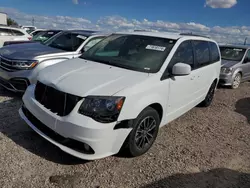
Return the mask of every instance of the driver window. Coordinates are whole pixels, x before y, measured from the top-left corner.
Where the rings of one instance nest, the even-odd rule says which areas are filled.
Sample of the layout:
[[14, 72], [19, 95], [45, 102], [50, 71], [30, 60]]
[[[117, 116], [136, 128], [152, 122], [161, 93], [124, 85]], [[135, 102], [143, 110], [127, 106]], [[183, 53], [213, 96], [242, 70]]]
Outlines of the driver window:
[[182, 63], [189, 64], [193, 70], [194, 66], [194, 60], [193, 47], [191, 41], [184, 41], [184, 42], [180, 44], [172, 58], [168, 66], [168, 72], [171, 73], [172, 71], [172, 67], [177, 63]]

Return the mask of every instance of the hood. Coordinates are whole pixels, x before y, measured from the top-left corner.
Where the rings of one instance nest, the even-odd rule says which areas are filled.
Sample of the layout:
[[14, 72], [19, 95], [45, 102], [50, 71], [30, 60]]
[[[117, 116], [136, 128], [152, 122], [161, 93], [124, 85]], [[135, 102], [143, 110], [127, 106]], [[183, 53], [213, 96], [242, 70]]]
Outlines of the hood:
[[46, 68], [41, 71], [38, 76], [38, 80], [43, 83], [50, 86], [62, 91], [75, 95], [83, 97], [90, 95], [112, 96], [118, 92], [128, 87], [143, 81], [150, 75], [147, 73], [138, 72], [116, 67], [103, 64], [82, 59], [77, 58], [65, 61]]
[[56, 53], [65, 52], [65, 51], [47, 46], [39, 43], [25, 43], [21, 44], [15, 44], [6, 46], [0, 49], [0, 55], [6, 58], [11, 59], [20, 59], [31, 60], [38, 56], [52, 54]]
[[229, 68], [234, 66], [235, 65], [239, 63], [239, 61], [223, 60], [223, 58], [221, 62], [221, 67], [224, 67]]

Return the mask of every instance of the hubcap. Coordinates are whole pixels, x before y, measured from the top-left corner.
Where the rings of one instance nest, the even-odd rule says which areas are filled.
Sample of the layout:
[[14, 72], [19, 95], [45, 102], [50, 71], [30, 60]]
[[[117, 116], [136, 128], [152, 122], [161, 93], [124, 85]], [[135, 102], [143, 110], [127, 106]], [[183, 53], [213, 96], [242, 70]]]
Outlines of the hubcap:
[[240, 85], [241, 77], [240, 75], [236, 75], [233, 82], [233, 87], [236, 88]]
[[149, 145], [153, 142], [154, 138], [154, 134], [156, 129], [156, 120], [152, 117], [145, 117], [140, 123], [137, 129], [135, 136], [135, 140], [136, 146], [140, 149], [144, 149], [145, 147], [145, 146]]

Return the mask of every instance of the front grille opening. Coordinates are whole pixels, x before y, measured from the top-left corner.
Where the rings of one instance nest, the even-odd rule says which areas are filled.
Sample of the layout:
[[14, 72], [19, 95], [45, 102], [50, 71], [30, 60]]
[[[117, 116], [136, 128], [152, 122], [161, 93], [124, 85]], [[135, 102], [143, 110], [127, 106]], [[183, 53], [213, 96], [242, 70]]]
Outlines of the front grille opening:
[[25, 91], [27, 88], [29, 84], [29, 81], [25, 79], [11, 79], [10, 82], [16, 89], [16, 90]]
[[82, 98], [82, 97], [77, 96], [60, 91], [52, 87], [46, 85], [38, 81], [35, 90], [35, 99], [45, 107], [51, 111], [51, 112], [55, 113], [59, 116], [66, 116], [73, 110], [76, 105]]
[[68, 138], [66, 138], [56, 133], [56, 132], [49, 128], [35, 117], [23, 104], [22, 109], [22, 110], [28, 120], [38, 129], [43, 133], [53, 140], [61, 144], [78, 152], [86, 154], [95, 154], [94, 150], [87, 144], [85, 143], [80, 142], [76, 140]]
[[2, 85], [7, 88], [12, 89], [13, 89], [11, 85], [7, 82], [1, 79], [0, 80], [0, 85]]

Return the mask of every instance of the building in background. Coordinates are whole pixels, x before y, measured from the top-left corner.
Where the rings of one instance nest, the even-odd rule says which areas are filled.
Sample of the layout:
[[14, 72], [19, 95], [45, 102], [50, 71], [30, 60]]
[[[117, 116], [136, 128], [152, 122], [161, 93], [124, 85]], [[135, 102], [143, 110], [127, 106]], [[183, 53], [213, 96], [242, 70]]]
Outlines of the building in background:
[[7, 14], [5, 13], [0, 12], [0, 25], [7, 25]]

